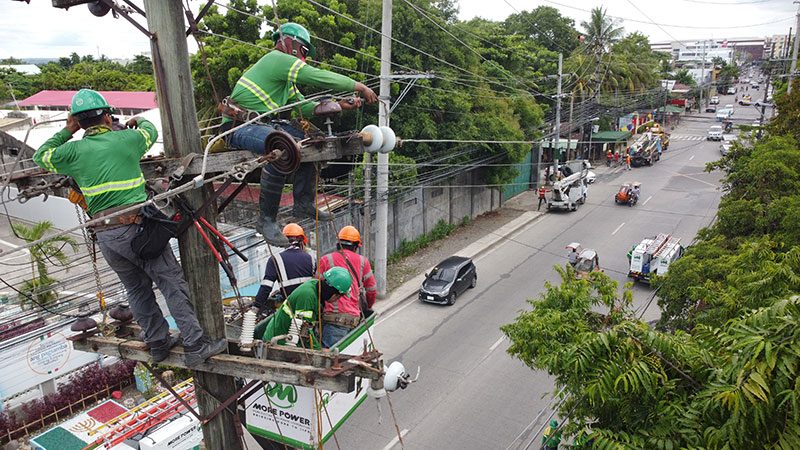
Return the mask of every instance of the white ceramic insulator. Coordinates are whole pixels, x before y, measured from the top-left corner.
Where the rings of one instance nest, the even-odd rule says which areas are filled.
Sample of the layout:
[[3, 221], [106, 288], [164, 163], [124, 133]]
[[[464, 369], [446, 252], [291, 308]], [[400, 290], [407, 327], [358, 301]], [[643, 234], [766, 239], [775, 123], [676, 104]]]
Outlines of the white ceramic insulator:
[[391, 392], [395, 391], [398, 387], [398, 379], [405, 373], [405, 369], [402, 363], [395, 361], [391, 363], [386, 371], [384, 378], [384, 388], [387, 392]]
[[378, 126], [372, 124], [368, 125], [362, 129], [362, 133], [368, 133], [372, 138], [372, 142], [368, 145], [364, 147], [365, 151], [372, 153], [377, 152], [379, 148], [383, 145], [384, 139], [383, 134]]
[[252, 311], [247, 311], [244, 315], [242, 326], [242, 332], [240, 342], [242, 346], [252, 346], [254, 339], [254, 334], [256, 318], [256, 313]]
[[294, 319], [290, 321], [289, 329], [287, 333], [289, 337], [286, 341], [287, 345], [291, 345], [298, 346], [300, 342], [300, 330], [301, 320]]
[[383, 144], [378, 150], [379, 153], [388, 153], [392, 151], [395, 147], [397, 141], [396, 136], [394, 132], [391, 128], [384, 126], [379, 127], [383, 135]]

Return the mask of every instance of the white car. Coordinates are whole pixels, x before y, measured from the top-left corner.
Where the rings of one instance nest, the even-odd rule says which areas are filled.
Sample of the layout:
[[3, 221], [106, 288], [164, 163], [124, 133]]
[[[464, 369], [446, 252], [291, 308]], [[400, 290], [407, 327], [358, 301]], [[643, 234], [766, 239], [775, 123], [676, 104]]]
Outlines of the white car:
[[710, 98], [709, 103], [714, 105], [719, 104], [719, 98], [718, 96], [714, 96]]
[[707, 140], [712, 140], [719, 141], [723, 140], [723, 130], [722, 126], [718, 125], [712, 125], [708, 130]]
[[732, 146], [732, 143], [727, 141], [723, 141], [720, 146], [720, 152], [722, 156], [726, 156], [730, 151]]
[[727, 90], [727, 94], [730, 95], [735, 94], [736, 92], [736, 88], [734, 87], [729, 87]]

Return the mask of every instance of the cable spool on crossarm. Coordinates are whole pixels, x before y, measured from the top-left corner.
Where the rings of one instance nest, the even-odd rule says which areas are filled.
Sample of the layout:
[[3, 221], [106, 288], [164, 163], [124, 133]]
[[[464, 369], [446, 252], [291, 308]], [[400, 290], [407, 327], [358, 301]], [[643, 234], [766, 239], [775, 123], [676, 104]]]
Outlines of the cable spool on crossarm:
[[278, 172], [284, 175], [288, 175], [294, 173], [299, 168], [301, 161], [300, 151], [294, 138], [289, 134], [283, 131], [278, 130], [269, 134], [265, 140], [264, 145], [265, 155], [275, 150], [281, 151], [281, 155], [276, 161], [271, 163], [271, 166], [275, 168]]

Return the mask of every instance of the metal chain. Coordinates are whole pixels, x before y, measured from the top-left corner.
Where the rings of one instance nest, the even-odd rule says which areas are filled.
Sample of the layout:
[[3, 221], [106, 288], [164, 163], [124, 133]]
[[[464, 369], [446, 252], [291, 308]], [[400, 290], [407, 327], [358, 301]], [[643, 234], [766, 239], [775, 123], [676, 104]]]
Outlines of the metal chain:
[[88, 253], [92, 262], [93, 270], [99, 303], [102, 314], [102, 322], [98, 324], [98, 328], [103, 336], [110, 337], [114, 336], [113, 327], [107, 324], [107, 310], [101, 281], [97, 261], [96, 253], [93, 248], [87, 229], [84, 225], [86, 223], [84, 210], [76, 203], [74, 204], [78, 221], [81, 226], [81, 230]]

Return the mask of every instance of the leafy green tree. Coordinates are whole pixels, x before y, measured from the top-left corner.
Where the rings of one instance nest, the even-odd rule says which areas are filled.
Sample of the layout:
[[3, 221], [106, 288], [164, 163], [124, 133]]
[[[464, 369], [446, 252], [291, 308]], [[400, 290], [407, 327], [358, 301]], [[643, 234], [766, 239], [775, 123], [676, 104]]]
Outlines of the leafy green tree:
[[677, 81], [682, 84], [689, 86], [695, 86], [696, 82], [690, 74], [688, 69], [681, 69], [674, 76]]
[[[65, 245], [69, 245], [76, 252], [78, 248], [77, 242], [70, 236], [63, 235], [52, 237], [39, 244], [33, 246], [29, 249], [31, 268], [31, 279], [24, 282], [21, 290], [26, 297], [20, 301], [21, 307], [39, 305], [48, 305], [57, 299], [57, 294], [54, 289], [55, 279], [49, 276], [48, 263], [57, 263], [67, 267], [69, 262], [62, 249]], [[20, 223], [12, 223], [12, 229], [14, 233], [29, 243], [37, 241], [46, 236], [53, 226], [50, 221], [36, 223], [33, 227]]]
[[8, 57], [1, 60], [0, 59], [0, 64], [9, 65], [17, 65], [24, 64], [26, 63], [22, 60], [17, 58], [12, 57]]
[[556, 8], [548, 6], [540, 6], [530, 11], [524, 11], [510, 15], [504, 22], [505, 27], [511, 35], [519, 35], [531, 40], [536, 45], [556, 53], [563, 52], [569, 54], [579, 45], [578, 34], [574, 27], [574, 20], [561, 14]]
[[153, 66], [152, 62], [148, 56], [142, 55], [136, 55], [131, 63], [126, 66], [126, 68], [130, 73], [140, 75], [153, 75]]

